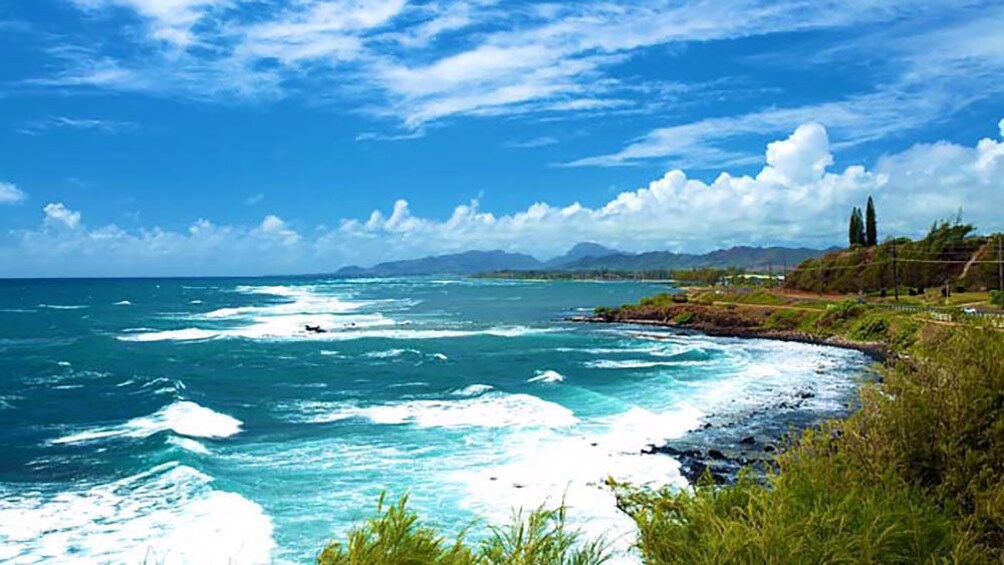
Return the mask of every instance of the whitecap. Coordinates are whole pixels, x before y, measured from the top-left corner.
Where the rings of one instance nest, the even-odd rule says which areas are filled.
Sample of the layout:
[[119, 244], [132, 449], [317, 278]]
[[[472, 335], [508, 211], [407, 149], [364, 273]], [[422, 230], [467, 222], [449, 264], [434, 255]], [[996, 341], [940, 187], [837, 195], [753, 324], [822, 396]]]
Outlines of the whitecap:
[[88, 308], [88, 305], [64, 305], [42, 304], [38, 304], [37, 307], [50, 309], [65, 310], [72, 310]]
[[185, 341], [204, 340], [216, 338], [221, 336], [221, 332], [196, 328], [184, 328], [186, 329], [158, 331], [119, 336], [116, 338], [121, 341], [140, 342], [171, 341]]
[[121, 301], [116, 302], [112, 305], [131, 305], [133, 304], [129, 301], [127, 300], [123, 300]]
[[399, 425], [409, 424], [424, 428], [451, 428], [472, 427], [495, 428], [562, 428], [574, 425], [579, 421], [572, 411], [560, 405], [526, 394], [507, 394], [496, 391], [487, 391], [478, 395], [460, 397], [454, 400], [417, 400], [381, 405], [361, 407], [342, 403], [318, 403], [302, 407], [305, 411], [296, 417], [311, 423], [322, 423], [346, 420], [352, 418], [364, 418], [375, 424]]
[[530, 378], [527, 382], [534, 382], [555, 383], [564, 381], [565, 377], [559, 373], [553, 370], [547, 370], [545, 371], [538, 371], [536, 376]]
[[445, 354], [441, 353], [436, 353], [431, 356], [435, 359], [442, 361], [446, 361], [449, 359], [448, 358]]
[[150, 415], [134, 418], [122, 424], [96, 428], [51, 440], [51, 444], [71, 444], [87, 442], [102, 439], [123, 437], [134, 438], [145, 438], [160, 432], [169, 431], [182, 436], [209, 438], [225, 438], [241, 432], [242, 422], [228, 415], [219, 413], [190, 401], [177, 401]]
[[474, 384], [457, 390], [451, 391], [451, 395], [462, 396], [475, 396], [494, 389], [491, 385], [483, 384]]
[[176, 462], [170, 462], [111, 483], [83, 485], [61, 491], [54, 485], [34, 485], [29, 490], [19, 485], [0, 485], [0, 540], [0, 561], [26, 563], [56, 562], [113, 563], [155, 563], [166, 565], [193, 563], [230, 563], [247, 565], [272, 563], [275, 546], [272, 522], [261, 506], [235, 493], [212, 490], [212, 477]]
[[206, 455], [210, 454], [209, 449], [203, 444], [193, 439], [189, 438], [174, 436], [170, 436], [167, 440], [168, 444], [175, 446], [184, 450], [202, 455]]

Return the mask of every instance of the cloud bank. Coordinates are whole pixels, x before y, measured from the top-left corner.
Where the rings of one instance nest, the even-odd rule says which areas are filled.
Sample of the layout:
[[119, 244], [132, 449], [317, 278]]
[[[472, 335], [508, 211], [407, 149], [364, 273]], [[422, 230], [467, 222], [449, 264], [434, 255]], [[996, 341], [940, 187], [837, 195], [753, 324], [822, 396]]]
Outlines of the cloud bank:
[[538, 201], [519, 213], [501, 216], [481, 209], [477, 200], [457, 206], [446, 220], [414, 216], [406, 199], [398, 200], [389, 212], [375, 210], [367, 219], [339, 219], [333, 228], [306, 229], [270, 214], [254, 227], [220, 226], [201, 218], [184, 233], [151, 228], [132, 233], [114, 225], [92, 228], [86, 225], [83, 214], [60, 202], [45, 205], [43, 223], [36, 229], [11, 233], [0, 252], [2, 276], [53, 275], [148, 275], [245, 274], [329, 271], [346, 264], [374, 262], [472, 249], [505, 249], [546, 257], [558, 254], [579, 241], [594, 241], [627, 250], [662, 249], [700, 251], [735, 245], [791, 244], [825, 246], [844, 242], [847, 212], [873, 195], [879, 212], [880, 235], [920, 235], [932, 221], [964, 211], [965, 218], [986, 231], [1004, 230], [1004, 120], [1000, 121], [996, 138], [987, 137], [970, 146], [941, 142], [918, 144], [902, 152], [881, 157], [870, 169], [858, 164], [834, 171], [831, 145], [826, 127], [813, 121], [800, 125], [788, 137], [767, 144], [761, 170], [754, 176], [720, 173], [710, 184], [690, 177], [682, 170], [671, 170], [644, 187], [619, 194], [604, 205], [592, 208], [575, 202], [559, 206]]

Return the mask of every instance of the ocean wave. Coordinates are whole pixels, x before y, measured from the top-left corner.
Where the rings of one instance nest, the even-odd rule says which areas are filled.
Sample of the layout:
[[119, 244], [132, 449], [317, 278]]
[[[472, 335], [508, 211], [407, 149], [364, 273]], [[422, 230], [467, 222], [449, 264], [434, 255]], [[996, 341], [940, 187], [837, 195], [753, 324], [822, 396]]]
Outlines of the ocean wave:
[[275, 545], [272, 522], [261, 506], [235, 493], [212, 490], [213, 478], [190, 467], [171, 462], [114, 482], [78, 487], [68, 491], [58, 491], [50, 485], [23, 490], [19, 485], [0, 485], [0, 540], [0, 561], [29, 563], [52, 562], [124, 563], [156, 563], [166, 565], [205, 563], [263, 564], [271, 562]]
[[[523, 326], [509, 326], [475, 330], [437, 329], [357, 329], [359, 325], [327, 330], [324, 334], [305, 331], [305, 326], [318, 318], [307, 316], [263, 321], [257, 324], [240, 328], [216, 330], [204, 329], [195, 327], [116, 336], [118, 340], [137, 342], [176, 341], [197, 341], [220, 338], [239, 338], [259, 340], [280, 340], [345, 341], [365, 339], [418, 340], [448, 339], [481, 336], [489, 336], [511, 338], [562, 331], [556, 328], [531, 328]], [[371, 326], [392, 325], [396, 323], [373, 314]]]
[[167, 443], [171, 445], [190, 452], [202, 455], [206, 455], [210, 454], [209, 449], [203, 444], [193, 439], [189, 438], [174, 436], [172, 436], [167, 439]]
[[556, 383], [565, 381], [565, 377], [556, 371], [552, 370], [547, 370], [545, 371], [538, 371], [536, 376], [530, 378], [527, 382], [531, 382]]
[[222, 336], [222, 332], [197, 328], [183, 328], [185, 329], [157, 331], [142, 333], [134, 333], [127, 335], [121, 335], [116, 338], [121, 341], [140, 342], [171, 341], [190, 341], [214, 339]]
[[42, 308], [61, 310], [71, 310], [84, 309], [90, 307], [86, 305], [64, 305], [42, 304], [38, 304], [37, 307]]
[[132, 303], [128, 300], [123, 300], [113, 303], [113, 305], [132, 305]]
[[694, 364], [698, 362], [690, 361], [656, 361], [635, 359], [619, 360], [602, 359], [586, 362], [583, 365], [590, 368], [603, 369], [640, 369], [660, 367], [676, 367]]
[[150, 415], [134, 418], [122, 424], [96, 428], [51, 440], [50, 444], [74, 444], [103, 439], [124, 437], [131, 438], [145, 438], [160, 432], [169, 431], [182, 436], [208, 438], [225, 438], [241, 432], [242, 422], [228, 415], [219, 413], [190, 401], [177, 401]]
[[362, 407], [344, 403], [314, 403], [301, 405], [302, 412], [297, 419], [311, 423], [326, 423], [357, 418], [363, 418], [375, 424], [394, 425], [410, 424], [423, 428], [451, 428], [472, 427], [495, 428], [562, 428], [574, 425], [579, 421], [572, 411], [560, 405], [526, 394], [508, 394], [490, 390], [474, 395], [462, 396], [454, 400], [416, 400], [380, 405]]
[[473, 384], [450, 392], [451, 395], [460, 396], [476, 396], [494, 389], [491, 385], [483, 384]]

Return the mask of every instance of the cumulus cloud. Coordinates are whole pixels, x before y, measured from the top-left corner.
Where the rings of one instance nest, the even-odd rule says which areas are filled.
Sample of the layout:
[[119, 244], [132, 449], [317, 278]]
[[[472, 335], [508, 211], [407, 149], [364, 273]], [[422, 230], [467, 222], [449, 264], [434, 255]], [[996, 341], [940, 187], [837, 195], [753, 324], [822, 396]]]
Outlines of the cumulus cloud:
[[45, 216], [45, 224], [64, 227], [71, 229], [75, 229], [79, 226], [81, 218], [81, 213], [69, 209], [62, 202], [56, 203], [48, 203], [43, 209]]
[[5, 204], [10, 204], [20, 202], [27, 198], [26, 194], [13, 184], [4, 182], [0, 182], [0, 205]]
[[[670, 249], [680, 251], [703, 251], [727, 246], [785, 244], [826, 246], [844, 242], [848, 210], [874, 195], [879, 214], [880, 236], [918, 236], [936, 219], [948, 217], [962, 207], [966, 218], [986, 231], [1004, 231], [1004, 136], [980, 139], [974, 146], [942, 142], [916, 145], [902, 152], [885, 156], [870, 167], [854, 165], [835, 171], [827, 131], [822, 124], [810, 122], [797, 127], [788, 137], [766, 145], [761, 171], [754, 175], [736, 175], [723, 171], [711, 182], [693, 178], [681, 170], [671, 170], [643, 187], [622, 193], [600, 207], [590, 207], [574, 202], [562, 206], [538, 201], [519, 213], [500, 215], [482, 209], [478, 199], [456, 207], [447, 219], [417, 217], [406, 199], [398, 199], [389, 212], [375, 210], [366, 218], [344, 218], [334, 229], [320, 228], [307, 238], [278, 216], [270, 214], [253, 227], [219, 226], [201, 219], [182, 233], [153, 228], [131, 233], [112, 225], [90, 230], [81, 225], [79, 214], [56, 202], [45, 206], [46, 219], [41, 229], [18, 232], [12, 244], [0, 249], [0, 265], [30, 270], [3, 274], [101, 274], [101, 270], [112, 264], [131, 274], [223, 274], [277, 272], [316, 272], [351, 263], [365, 263], [474, 249], [500, 249], [532, 253], [543, 258], [561, 253], [577, 242], [594, 241], [628, 250]], [[54, 225], [72, 229], [45, 229]]]

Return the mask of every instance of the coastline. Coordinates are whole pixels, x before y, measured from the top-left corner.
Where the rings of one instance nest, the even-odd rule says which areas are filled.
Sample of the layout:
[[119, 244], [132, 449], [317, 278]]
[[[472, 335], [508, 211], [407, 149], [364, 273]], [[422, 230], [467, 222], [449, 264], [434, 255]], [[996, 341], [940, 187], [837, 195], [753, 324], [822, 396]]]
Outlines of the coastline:
[[[646, 455], [668, 455], [679, 461], [681, 474], [694, 486], [706, 472], [716, 484], [733, 484], [743, 468], [751, 468], [756, 476], [763, 478], [768, 470], [774, 468], [774, 458], [787, 449], [790, 436], [818, 426], [828, 420], [847, 418], [855, 409], [851, 406], [856, 395], [849, 399], [845, 411], [823, 414], [804, 405], [815, 395], [810, 392], [799, 390], [780, 393], [773, 401], [745, 414], [710, 414], [703, 425], [660, 445], [648, 445], [641, 452]], [[792, 329], [765, 328], [759, 325], [766, 316], [780, 308], [756, 307], [758, 315], [754, 320], [737, 314], [735, 305], [701, 305], [681, 303], [645, 311], [646, 317], [634, 317], [624, 314], [637, 313], [636, 309], [626, 308], [606, 311], [597, 315], [568, 317], [566, 321], [574, 323], [630, 325], [646, 327], [672, 328], [680, 333], [744, 339], [758, 339], [826, 346], [860, 352], [876, 363], [889, 364], [898, 357], [887, 342], [856, 340], [844, 335], [823, 336]], [[665, 334], [643, 334], [651, 339], [667, 339]]]
[[[794, 330], [772, 329], [752, 327], [721, 326], [705, 323], [683, 324], [675, 322], [671, 319], [663, 320], [656, 320], [640, 318], [610, 318], [598, 316], [575, 316], [566, 318], [566, 321], [578, 323], [637, 325], [642, 326], [672, 328], [686, 332], [694, 332], [715, 337], [731, 337], [745, 339], [762, 339], [828, 346], [859, 351], [867, 355], [877, 362], [886, 363], [896, 355], [885, 342], [853, 340], [843, 336], [818, 336]], [[648, 337], [659, 338], [657, 334]]]

